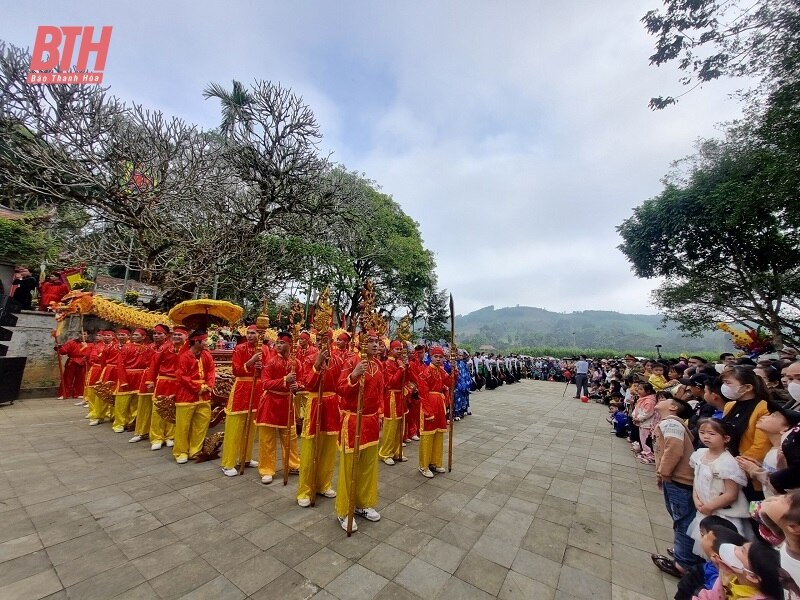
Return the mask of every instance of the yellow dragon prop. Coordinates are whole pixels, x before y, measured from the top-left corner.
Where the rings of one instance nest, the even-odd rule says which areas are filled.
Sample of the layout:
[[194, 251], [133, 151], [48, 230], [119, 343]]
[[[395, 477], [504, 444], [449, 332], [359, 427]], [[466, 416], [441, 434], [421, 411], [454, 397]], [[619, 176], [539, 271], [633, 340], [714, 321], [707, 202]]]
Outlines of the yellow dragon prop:
[[69, 316], [76, 315], [94, 315], [109, 322], [134, 329], [141, 328], [151, 331], [157, 324], [164, 324], [172, 328], [173, 324], [167, 314], [145, 310], [126, 305], [121, 302], [101, 296], [92, 292], [72, 291], [63, 298], [60, 304], [55, 307], [56, 319], [59, 331]]

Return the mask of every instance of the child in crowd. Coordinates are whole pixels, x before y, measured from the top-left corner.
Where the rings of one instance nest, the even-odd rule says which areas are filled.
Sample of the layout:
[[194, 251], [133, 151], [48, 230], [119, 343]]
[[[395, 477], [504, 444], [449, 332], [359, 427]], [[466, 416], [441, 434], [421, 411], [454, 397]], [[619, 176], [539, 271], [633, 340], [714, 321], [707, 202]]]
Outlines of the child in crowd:
[[772, 444], [772, 448], [768, 452], [762, 463], [745, 456], [740, 456], [736, 459], [739, 465], [748, 475], [752, 479], [761, 483], [765, 497], [772, 497], [775, 493], [769, 482], [769, 477], [778, 470], [778, 458], [781, 445], [791, 429], [795, 428], [800, 422], [800, 412], [786, 409], [782, 407], [777, 407], [770, 414], [760, 417], [756, 425], [757, 428], [767, 434]]
[[612, 425], [612, 429], [611, 433], [621, 438], [627, 437], [628, 433], [628, 417], [624, 412], [620, 410], [620, 406], [618, 402], [612, 401], [609, 405], [609, 411], [610, 415], [606, 420]]
[[778, 551], [763, 542], [749, 542], [739, 545], [715, 540], [714, 549], [718, 557], [720, 574], [711, 590], [702, 590], [695, 598], [699, 600], [783, 600], [784, 593], [780, 578], [786, 574], [780, 569]]
[[719, 572], [719, 557], [713, 546], [717, 547], [722, 543], [729, 543], [740, 545], [745, 543], [746, 539], [737, 532], [735, 526], [729, 521], [721, 517], [713, 515], [703, 518], [700, 523], [701, 543], [703, 552], [708, 558], [707, 562], [697, 564], [687, 571], [678, 583], [675, 600], [690, 600], [702, 590], [711, 590], [716, 582]]
[[693, 499], [697, 514], [686, 533], [695, 540], [694, 551], [697, 555], [701, 553], [699, 522], [704, 516], [715, 514], [730, 520], [741, 534], [745, 534], [745, 521], [749, 518], [748, 503], [741, 489], [748, 483], [748, 477], [727, 449], [730, 437], [724, 422], [713, 419], [705, 419], [700, 422], [698, 427], [699, 435], [705, 447], [697, 450], [690, 456], [690, 464], [694, 470], [694, 482]]
[[665, 366], [660, 363], [656, 362], [652, 364], [652, 373], [649, 378], [649, 382], [657, 393], [663, 390], [667, 387], [667, 380], [664, 376], [665, 370]]
[[691, 408], [685, 401], [666, 396], [654, 407], [661, 418], [653, 432], [655, 451], [657, 481], [664, 495], [666, 507], [673, 521], [674, 541], [674, 560], [669, 557], [657, 554], [651, 556], [655, 565], [664, 572], [680, 578], [691, 568], [702, 561], [693, 551], [693, 539], [685, 533], [695, 517], [696, 511], [693, 501], [693, 487], [694, 475], [689, 460], [694, 450], [692, 436], [683, 421], [691, 415]]
[[650, 383], [640, 383], [633, 384], [636, 389], [634, 391], [638, 397], [635, 407], [631, 416], [633, 422], [639, 429], [639, 439], [641, 450], [638, 457], [641, 462], [647, 464], [655, 464], [655, 458], [651, 449], [647, 442], [648, 439], [651, 435], [654, 423], [656, 400], [655, 391], [653, 387]]

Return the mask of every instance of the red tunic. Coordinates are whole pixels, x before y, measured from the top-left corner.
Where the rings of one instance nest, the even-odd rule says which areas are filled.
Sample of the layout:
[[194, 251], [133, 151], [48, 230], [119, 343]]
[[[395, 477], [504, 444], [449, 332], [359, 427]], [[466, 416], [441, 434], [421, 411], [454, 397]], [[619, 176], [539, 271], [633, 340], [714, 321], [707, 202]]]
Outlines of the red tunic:
[[341, 359], [332, 355], [324, 372], [324, 377], [310, 365], [305, 374], [305, 387], [311, 398], [307, 416], [304, 422], [302, 437], [315, 437], [318, 407], [319, 384], [322, 378], [322, 410], [320, 422], [320, 431], [326, 434], [339, 434], [341, 426], [341, 419], [339, 406], [340, 398], [337, 391], [342, 367]]
[[421, 432], [442, 431], [448, 431], [445, 406], [445, 400], [449, 391], [450, 377], [443, 368], [430, 365], [420, 375], [418, 379], [419, 384], [420, 406], [420, 428]]
[[[364, 380], [364, 391], [362, 409], [362, 419], [360, 447], [367, 447], [378, 443], [380, 431], [380, 418], [379, 414], [385, 393], [384, 377], [382, 365], [377, 358], [372, 358], [369, 362], [367, 370], [362, 376]], [[352, 383], [349, 376], [360, 360], [359, 356], [353, 356], [349, 361], [343, 364], [338, 389], [341, 399], [340, 405], [343, 420], [339, 438], [339, 446], [347, 452], [352, 452], [354, 448], [360, 380]]]
[[117, 386], [116, 393], [121, 394], [138, 392], [146, 369], [149, 367], [151, 359], [153, 355], [153, 348], [149, 345], [139, 343], [129, 342], [123, 346], [118, 354], [116, 363], [117, 367]]
[[80, 341], [74, 339], [70, 339], [59, 347], [58, 353], [68, 357], [68, 363], [72, 362], [78, 365], [86, 365], [87, 360], [93, 349], [93, 344]]
[[105, 343], [101, 341], [92, 344], [88, 357], [88, 369], [86, 381], [86, 386], [92, 386], [100, 382], [104, 364], [103, 357], [106, 347]]
[[[253, 379], [255, 372], [255, 365], [247, 367], [245, 363], [257, 352], [255, 345], [245, 341], [235, 347], [232, 357], [232, 370], [235, 380], [229, 396], [225, 411], [229, 414], [239, 414], [248, 412], [253, 384]], [[255, 391], [253, 395], [253, 409], [257, 408], [261, 392], [260, 380], [257, 380]]]
[[406, 369], [402, 369], [395, 358], [389, 357], [384, 364], [385, 391], [383, 407], [383, 418], [393, 420], [401, 419], [407, 411], [405, 396], [401, 388], [404, 384], [404, 376]]
[[177, 404], [190, 404], [210, 401], [211, 391], [201, 392], [201, 386], [204, 384], [210, 388], [214, 388], [215, 380], [215, 365], [211, 353], [207, 350], [202, 350], [200, 356], [196, 356], [188, 349], [178, 354], [177, 377], [178, 385], [175, 402]]
[[57, 283], [55, 284], [45, 280], [40, 286], [40, 294], [39, 311], [45, 311], [49, 309], [50, 302], [58, 303], [70, 290], [69, 286], [63, 283]]
[[[258, 411], [256, 417], [256, 424], [260, 426], [267, 426], [279, 428], [286, 428], [294, 425], [294, 410], [290, 416], [291, 391], [285, 380], [286, 376], [290, 373], [290, 363], [288, 359], [276, 354], [262, 369], [261, 386], [263, 393], [259, 403]], [[298, 382], [301, 382], [302, 372], [296, 373]]]
[[154, 383], [155, 387], [153, 393], [155, 397], [174, 395], [177, 393], [177, 378], [178, 360], [182, 350], [182, 345], [176, 350], [172, 341], [167, 341], [161, 349], [155, 354], [150, 367], [145, 377], [148, 381]]
[[117, 358], [121, 349], [117, 342], [113, 342], [107, 345], [103, 353], [101, 361], [102, 361], [103, 369], [101, 380], [104, 383], [110, 382], [117, 383], [117, 378], [116, 374], [117, 370]]

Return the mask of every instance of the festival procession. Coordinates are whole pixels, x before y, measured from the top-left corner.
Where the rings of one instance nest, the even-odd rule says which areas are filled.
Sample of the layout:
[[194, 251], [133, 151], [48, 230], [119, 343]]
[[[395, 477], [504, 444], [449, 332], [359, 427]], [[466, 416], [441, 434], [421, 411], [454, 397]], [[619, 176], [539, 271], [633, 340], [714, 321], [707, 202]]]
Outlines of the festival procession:
[[[69, 358], [62, 373], [61, 398], [74, 394], [88, 411], [85, 417], [89, 426], [109, 426], [114, 433], [133, 434], [127, 441], [171, 452], [176, 465], [219, 459], [222, 476], [233, 477], [255, 472], [263, 485], [296, 485], [298, 506], [313, 507], [320, 497], [333, 499], [332, 510], [348, 536], [358, 529], [357, 517], [375, 522], [381, 519], [377, 511], [379, 463], [392, 466], [409, 461], [402, 449], [411, 442], [419, 443], [419, 465], [410, 474], [430, 479], [453, 468], [454, 420], [460, 420], [454, 404], [459, 386], [468, 390], [473, 378], [457, 355], [454, 329], [447, 352], [439, 344], [428, 349], [429, 363], [423, 362], [423, 345], [414, 347], [408, 316], [401, 318], [391, 340], [386, 321], [377, 313], [372, 283], [366, 281], [361, 309], [350, 330], [332, 327], [333, 313], [326, 289], [321, 292], [307, 323], [302, 304], [292, 303], [278, 329], [270, 326], [265, 304], [254, 324], [240, 325], [243, 309], [227, 301], [204, 299], [183, 301], [165, 315], [137, 309], [80, 291], [68, 293], [52, 304], [59, 326], [53, 333], [58, 354]], [[232, 327], [242, 340], [230, 351], [209, 348], [209, 328]], [[94, 313], [118, 327], [88, 331], [87, 324], [99, 321], [89, 307], [101, 305]], [[78, 336], [62, 341], [77, 326]]]

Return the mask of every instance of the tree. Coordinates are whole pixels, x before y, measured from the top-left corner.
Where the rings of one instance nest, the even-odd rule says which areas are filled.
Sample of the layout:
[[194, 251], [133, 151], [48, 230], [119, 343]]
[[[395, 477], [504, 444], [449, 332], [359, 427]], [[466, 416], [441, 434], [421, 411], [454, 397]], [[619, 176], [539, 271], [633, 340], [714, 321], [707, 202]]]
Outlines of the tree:
[[[778, 84], [796, 81], [800, 72], [800, 3], [796, 0], [756, 0], [744, 3], [714, 0], [663, 0], [664, 10], [650, 10], [642, 19], [647, 31], [656, 37], [655, 52], [650, 58], [650, 63], [658, 66], [676, 60], [680, 69], [687, 74], [680, 80], [683, 85], [695, 87], [723, 76], [737, 77], [746, 75], [759, 77], [766, 91]], [[662, 108], [676, 102], [676, 98], [669, 96], [650, 99], [651, 108]]]
[[425, 325], [422, 331], [422, 337], [427, 340], [434, 341], [449, 341], [450, 337], [448, 295], [447, 290], [437, 290], [434, 286], [426, 291], [425, 297], [424, 316]]
[[684, 330], [696, 333], [718, 321], [727, 320], [766, 327], [778, 346], [785, 339], [793, 343], [800, 341], [800, 229], [796, 212], [797, 199], [779, 181], [785, 165], [781, 158], [744, 127], [730, 131], [725, 141], [708, 140], [700, 144], [696, 155], [676, 165], [675, 171], [665, 179], [665, 189], [656, 197], [646, 201], [617, 228], [624, 241], [619, 247], [631, 263], [635, 274], [644, 278], [666, 278], [654, 293], [654, 300], [666, 317], [680, 322]]

